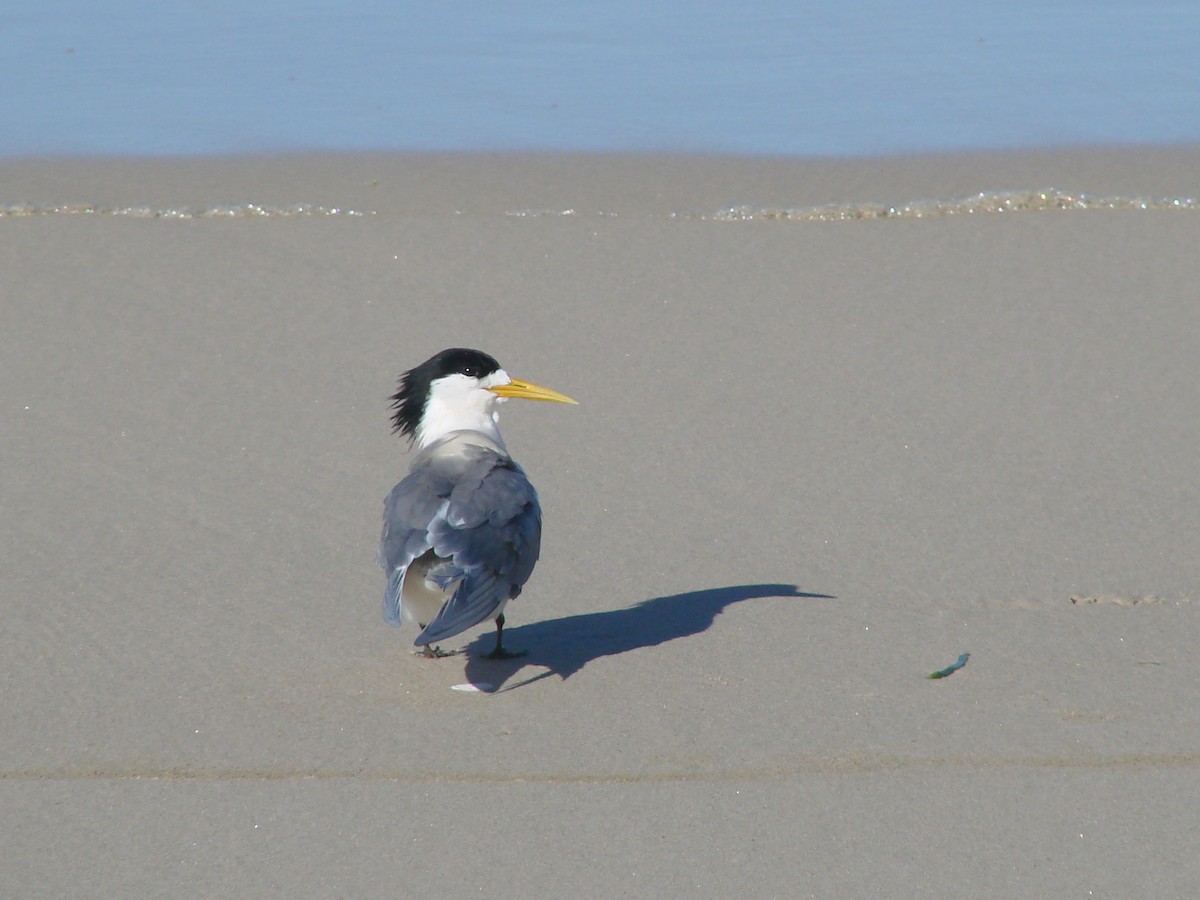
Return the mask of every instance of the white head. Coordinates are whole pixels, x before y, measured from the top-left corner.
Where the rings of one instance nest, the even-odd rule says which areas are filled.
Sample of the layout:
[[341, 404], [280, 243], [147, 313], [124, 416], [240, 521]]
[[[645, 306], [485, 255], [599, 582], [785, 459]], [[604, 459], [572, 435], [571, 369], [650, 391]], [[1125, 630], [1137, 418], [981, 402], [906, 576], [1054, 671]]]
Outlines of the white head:
[[482, 433], [500, 446], [504, 446], [498, 427], [499, 404], [509, 397], [576, 403], [570, 398], [551, 390], [511, 378], [493, 357], [476, 350], [455, 348], [443, 351], [402, 376], [399, 391], [392, 397], [394, 430], [407, 435], [422, 449], [452, 431], [474, 431]]
[[511, 383], [511, 379], [503, 369], [498, 370], [483, 377], [457, 373], [444, 376], [431, 383], [423, 415], [416, 429], [415, 440], [418, 447], [424, 447], [453, 431], [475, 431], [483, 433], [502, 447], [504, 446], [498, 427], [499, 415], [498, 405], [505, 399], [492, 392], [491, 388]]

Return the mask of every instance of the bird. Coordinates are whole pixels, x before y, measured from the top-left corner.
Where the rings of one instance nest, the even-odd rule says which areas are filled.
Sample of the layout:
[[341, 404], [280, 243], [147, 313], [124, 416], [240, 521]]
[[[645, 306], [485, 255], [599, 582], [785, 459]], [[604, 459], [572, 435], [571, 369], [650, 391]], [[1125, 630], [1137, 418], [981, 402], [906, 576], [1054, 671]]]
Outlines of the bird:
[[488, 658], [503, 659], [525, 655], [503, 648], [504, 611], [508, 601], [517, 597], [533, 571], [540, 552], [541, 511], [537, 494], [525, 473], [508, 452], [498, 427], [500, 403], [515, 398], [578, 404], [565, 394], [511, 377], [492, 356], [478, 350], [451, 347], [402, 374], [397, 392], [391, 397], [392, 429], [417, 449], [408, 474], [385, 496], [378, 562], [387, 576], [382, 615], [390, 625], [414, 624], [421, 629], [414, 642], [426, 657], [451, 656], [435, 645], [489, 619], [496, 621], [496, 642]]

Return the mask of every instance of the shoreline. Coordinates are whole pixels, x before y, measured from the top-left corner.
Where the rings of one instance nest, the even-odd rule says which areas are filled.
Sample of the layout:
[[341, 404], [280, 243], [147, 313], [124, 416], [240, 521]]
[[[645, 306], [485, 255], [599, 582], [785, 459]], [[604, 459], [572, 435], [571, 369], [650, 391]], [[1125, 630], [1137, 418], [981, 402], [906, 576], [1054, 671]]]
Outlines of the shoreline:
[[[56, 203], [123, 206], [270, 202], [391, 212], [434, 211], [440, 206], [486, 209], [496, 203], [541, 203], [568, 208], [573, 199], [582, 211], [676, 211], [756, 202], [803, 207], [847, 202], [897, 204], [958, 198], [982, 192], [1059, 190], [1099, 195], [1196, 198], [1200, 191], [1195, 174], [1200, 145], [1138, 147], [1092, 147], [946, 153], [884, 157], [798, 158], [655, 154], [554, 153], [308, 153], [254, 156], [42, 158], [0, 159], [0, 207]], [[588, 187], [590, 178], [603, 183], [604, 192]], [[207, 201], [195, 199], [207, 189]]]

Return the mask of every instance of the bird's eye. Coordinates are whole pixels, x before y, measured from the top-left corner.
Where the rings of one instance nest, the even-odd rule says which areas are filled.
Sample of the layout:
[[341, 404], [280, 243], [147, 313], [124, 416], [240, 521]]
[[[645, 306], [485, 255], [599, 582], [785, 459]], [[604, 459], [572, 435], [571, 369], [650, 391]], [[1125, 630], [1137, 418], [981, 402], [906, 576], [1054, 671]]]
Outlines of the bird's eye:
[[469, 377], [478, 377], [479, 373], [478, 367], [473, 365], [468, 364], [461, 369], [461, 373]]

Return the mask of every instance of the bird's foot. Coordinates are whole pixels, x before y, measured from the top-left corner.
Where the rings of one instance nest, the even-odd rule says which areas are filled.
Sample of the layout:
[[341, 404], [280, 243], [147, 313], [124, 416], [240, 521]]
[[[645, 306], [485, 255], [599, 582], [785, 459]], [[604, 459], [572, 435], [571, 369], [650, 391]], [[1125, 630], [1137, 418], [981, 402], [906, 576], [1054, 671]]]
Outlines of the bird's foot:
[[414, 650], [414, 655], [418, 655], [428, 659], [443, 658], [456, 655], [461, 651], [455, 650], [444, 650], [439, 647], [433, 647], [430, 645], [424, 645], [423, 650], [418, 651]]
[[523, 657], [529, 654], [527, 650], [512, 651], [504, 649], [501, 647], [497, 647], [492, 651], [484, 656], [485, 659], [498, 660], [515, 659]]

